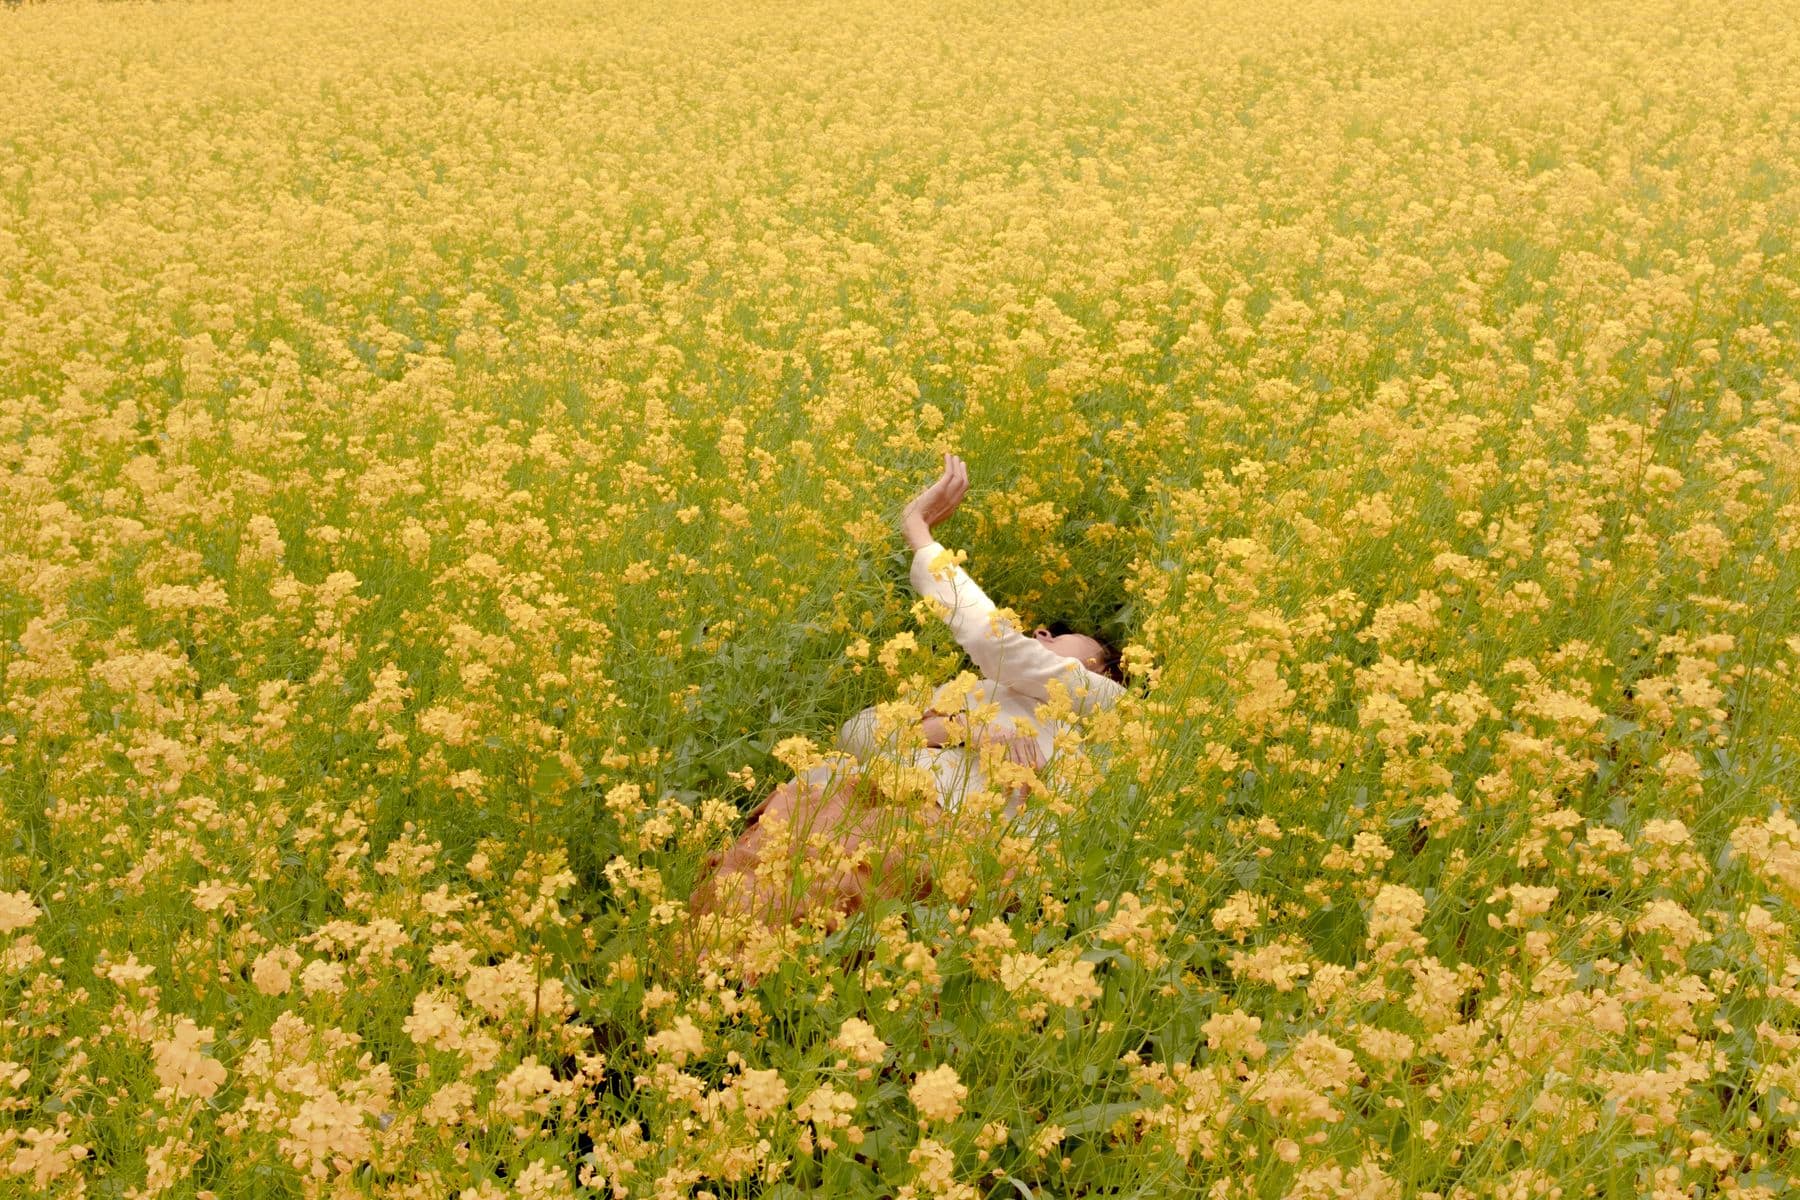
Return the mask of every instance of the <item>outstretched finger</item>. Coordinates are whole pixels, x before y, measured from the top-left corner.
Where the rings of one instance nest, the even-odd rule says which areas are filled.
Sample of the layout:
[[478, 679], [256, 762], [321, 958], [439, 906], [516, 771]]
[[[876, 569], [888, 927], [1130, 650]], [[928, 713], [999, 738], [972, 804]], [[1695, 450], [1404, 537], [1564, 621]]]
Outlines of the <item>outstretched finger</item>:
[[933, 482], [928, 490], [940, 492], [948, 490], [953, 484], [954, 478], [954, 469], [947, 461], [939, 475]]

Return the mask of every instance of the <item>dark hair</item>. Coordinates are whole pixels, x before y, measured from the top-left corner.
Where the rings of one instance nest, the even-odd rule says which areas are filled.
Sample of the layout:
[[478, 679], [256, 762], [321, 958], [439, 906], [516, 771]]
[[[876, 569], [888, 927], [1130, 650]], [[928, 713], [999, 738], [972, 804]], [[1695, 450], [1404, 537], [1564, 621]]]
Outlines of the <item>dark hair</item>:
[[1096, 673], [1122, 685], [1124, 681], [1120, 660], [1119, 650], [1104, 638], [1084, 630], [1074, 630], [1061, 623], [1051, 623], [1045, 626], [1053, 636], [1061, 636], [1074, 632], [1092, 638], [1101, 648], [1097, 665], [1092, 668]]
[[1095, 636], [1094, 640], [1101, 646], [1098, 665], [1095, 669], [1097, 673], [1117, 683], [1124, 684], [1119, 650], [1104, 639]]

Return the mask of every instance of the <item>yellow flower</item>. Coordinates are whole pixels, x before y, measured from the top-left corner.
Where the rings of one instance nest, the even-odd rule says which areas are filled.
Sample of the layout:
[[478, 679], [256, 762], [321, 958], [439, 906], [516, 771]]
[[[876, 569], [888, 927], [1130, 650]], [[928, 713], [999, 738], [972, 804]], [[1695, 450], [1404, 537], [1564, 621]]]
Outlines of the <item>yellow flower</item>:
[[286, 993], [292, 985], [292, 972], [301, 965], [301, 955], [289, 947], [277, 947], [259, 955], [252, 964], [251, 981], [260, 993], [267, 996], [278, 996]]
[[1242, 943], [1249, 932], [1260, 926], [1262, 922], [1262, 903], [1254, 893], [1239, 889], [1211, 913], [1211, 923], [1216, 930], [1230, 935], [1235, 943]]
[[1240, 1054], [1251, 1060], [1260, 1059], [1266, 1052], [1267, 1046], [1257, 1035], [1262, 1025], [1261, 1019], [1251, 1014], [1239, 1011], [1225, 1011], [1213, 1014], [1202, 1026], [1208, 1048], [1228, 1054]]
[[306, 964], [301, 973], [300, 982], [302, 991], [308, 996], [342, 994], [345, 989], [345, 969], [343, 964], [320, 959]]
[[32, 901], [29, 893], [22, 891], [0, 892], [0, 934], [31, 926], [42, 914]]
[[47, 1194], [52, 1181], [74, 1170], [75, 1163], [86, 1158], [89, 1152], [85, 1145], [72, 1143], [70, 1133], [65, 1129], [25, 1128], [16, 1139], [21, 1143], [4, 1165], [6, 1172], [14, 1176], [30, 1176], [32, 1186], [39, 1194]]
[[967, 1088], [960, 1082], [954, 1069], [947, 1064], [918, 1074], [908, 1093], [913, 1104], [925, 1120], [943, 1123], [955, 1120], [962, 1110], [962, 1101], [967, 1095]]
[[899, 670], [899, 662], [902, 655], [918, 648], [916, 637], [913, 633], [904, 631], [895, 635], [886, 642], [877, 657], [879, 662], [890, 675], [897, 674]]
[[212, 1028], [201, 1029], [185, 1017], [178, 1020], [171, 1035], [153, 1043], [152, 1050], [158, 1082], [183, 1096], [206, 1100], [216, 1093], [226, 1078], [225, 1066], [201, 1051], [201, 1043], [212, 1040]]
[[842, 1050], [858, 1063], [871, 1064], [879, 1062], [885, 1057], [888, 1047], [877, 1035], [873, 1027], [858, 1017], [845, 1018], [832, 1044]]
[[689, 1058], [697, 1057], [703, 1053], [705, 1045], [703, 1034], [688, 1016], [678, 1016], [670, 1028], [646, 1039], [646, 1048], [659, 1057], [667, 1057], [678, 1065], [685, 1064]]
[[914, 1181], [902, 1186], [897, 1193], [898, 1200], [918, 1200], [921, 1196], [934, 1200], [975, 1200], [978, 1194], [974, 1188], [955, 1179], [955, 1154], [950, 1148], [933, 1139], [925, 1138], [908, 1154], [908, 1163], [917, 1169]]
[[768, 1069], [764, 1070], [746, 1070], [737, 1082], [736, 1087], [743, 1104], [746, 1115], [754, 1122], [758, 1122], [783, 1108], [787, 1103], [788, 1089], [778, 1070]]

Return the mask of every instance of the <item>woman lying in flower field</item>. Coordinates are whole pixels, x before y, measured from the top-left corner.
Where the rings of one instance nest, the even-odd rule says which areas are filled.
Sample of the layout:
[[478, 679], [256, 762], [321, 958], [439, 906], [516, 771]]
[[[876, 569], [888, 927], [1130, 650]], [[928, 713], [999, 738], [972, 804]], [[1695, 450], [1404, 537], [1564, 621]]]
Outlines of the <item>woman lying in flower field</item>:
[[[1206, 1196], [1208, 1200], [1767, 1200], [1800, 1193], [1800, 106], [1800, 28], [1788, 3], [1458, 3], [1031, 5], [350, 4], [0, 5], [0, 1141], [0, 1199], [570, 1200], [645, 1196], [873, 1200]], [[900, 508], [956, 447], [985, 487], [942, 532], [996, 597], [1088, 632], [1114, 581], [1130, 611], [1129, 694], [1077, 723], [1049, 695], [1033, 747], [1006, 741], [1002, 673], [964, 651], [886, 560]], [[929, 538], [958, 492], [947, 483], [910, 531], [916, 589], [975, 599]], [[758, 821], [757, 872], [704, 867], [775, 783], [801, 775]], [[896, 828], [863, 830], [816, 749], [848, 755]], [[742, 939], [700, 973], [670, 943], [696, 925]], [[963, 760], [987, 786], [940, 789], [936, 769]]]
[[1040, 770], [1056, 755], [1066, 722], [1113, 704], [1122, 693], [1115, 650], [1094, 636], [1039, 627], [1029, 637], [1017, 630], [931, 532], [955, 512], [969, 489], [966, 463], [946, 453], [943, 474], [908, 505], [901, 520], [904, 537], [914, 553], [910, 579], [920, 595], [938, 608], [959, 643], [983, 674], [940, 685], [917, 720], [904, 702], [871, 705], [843, 725], [835, 753], [774, 790], [754, 811], [737, 843], [708, 861], [707, 873], [690, 900], [690, 914], [716, 931], [721, 914], [778, 924], [824, 909], [827, 928], [872, 898], [924, 897], [933, 888], [922, 835], [941, 828], [976, 797], [992, 798], [1003, 821], [1035, 826], [1023, 812]]

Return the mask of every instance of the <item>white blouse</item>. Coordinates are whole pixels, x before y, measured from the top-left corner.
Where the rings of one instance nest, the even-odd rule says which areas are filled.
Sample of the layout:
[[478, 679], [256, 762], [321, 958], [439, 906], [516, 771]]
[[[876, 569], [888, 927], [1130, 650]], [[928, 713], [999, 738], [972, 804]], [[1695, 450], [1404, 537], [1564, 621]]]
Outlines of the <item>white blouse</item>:
[[[1051, 699], [1050, 684], [1059, 681], [1067, 690], [1072, 711], [1080, 717], [1114, 704], [1125, 690], [1119, 683], [1086, 668], [1076, 659], [1054, 653], [1003, 619], [992, 601], [940, 543], [933, 541], [915, 551], [910, 579], [921, 596], [933, 602], [983, 677], [962, 703], [967, 712], [992, 703], [998, 710], [992, 722], [996, 727], [1035, 734], [1047, 768], [1054, 753], [1056, 735], [1065, 727], [1061, 721], [1037, 718], [1037, 708]], [[931, 772], [942, 807], [953, 812], [967, 791], [987, 786], [976, 755], [959, 747], [914, 749], [896, 757]], [[883, 748], [875, 737], [879, 705], [866, 708], [843, 725], [836, 745], [864, 765]], [[947, 683], [934, 690], [932, 707], [943, 713], [955, 708]], [[809, 772], [817, 783], [828, 776], [829, 766]], [[1006, 812], [1010, 816], [1018, 805], [1009, 803]]]

